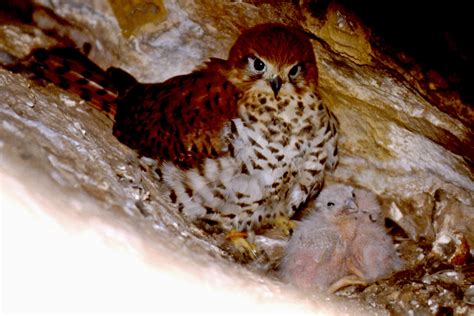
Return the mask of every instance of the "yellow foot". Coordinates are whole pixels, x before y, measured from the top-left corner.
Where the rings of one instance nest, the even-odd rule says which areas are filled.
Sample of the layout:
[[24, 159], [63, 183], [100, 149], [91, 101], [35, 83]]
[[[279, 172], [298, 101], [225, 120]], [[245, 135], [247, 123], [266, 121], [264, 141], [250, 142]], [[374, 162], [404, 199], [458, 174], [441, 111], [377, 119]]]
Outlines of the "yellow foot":
[[227, 235], [225, 239], [230, 240], [234, 248], [240, 253], [244, 255], [248, 255], [251, 259], [256, 259], [257, 255], [257, 251], [256, 246], [255, 244], [251, 243], [246, 239], [248, 233], [244, 232], [235, 230], [231, 230]]
[[337, 281], [336, 281], [329, 287], [328, 291], [329, 293], [333, 293], [337, 291], [342, 288], [352, 285], [365, 285], [368, 283], [355, 275], [350, 275], [342, 278]]
[[275, 219], [274, 224], [277, 227], [282, 231], [285, 236], [289, 236], [292, 232], [295, 227], [296, 229], [296, 223], [288, 218], [286, 217], [280, 216]]

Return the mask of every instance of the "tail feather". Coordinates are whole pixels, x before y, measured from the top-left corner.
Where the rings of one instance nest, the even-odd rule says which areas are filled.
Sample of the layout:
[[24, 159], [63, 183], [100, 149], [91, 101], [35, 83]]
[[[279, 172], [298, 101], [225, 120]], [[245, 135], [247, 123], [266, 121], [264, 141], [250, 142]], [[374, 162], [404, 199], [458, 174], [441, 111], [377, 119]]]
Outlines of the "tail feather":
[[108, 77], [110, 81], [118, 92], [119, 97], [126, 95], [126, 93], [138, 83], [134, 77], [125, 71], [119, 68], [113, 67], [109, 67], [106, 72]]
[[60, 87], [77, 95], [97, 109], [106, 112], [113, 118], [116, 113], [118, 92], [108, 74], [79, 51], [73, 48], [61, 48], [37, 49], [21, 62], [22, 68], [31, 71], [37, 79], [44, 79]]

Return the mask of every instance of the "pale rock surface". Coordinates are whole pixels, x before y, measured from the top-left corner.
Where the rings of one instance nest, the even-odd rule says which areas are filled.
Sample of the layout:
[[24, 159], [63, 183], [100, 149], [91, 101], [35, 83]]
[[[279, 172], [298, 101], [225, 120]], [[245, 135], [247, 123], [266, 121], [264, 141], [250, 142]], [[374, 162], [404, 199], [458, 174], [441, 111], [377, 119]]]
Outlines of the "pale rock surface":
[[[104, 0], [85, 1], [73, 0], [37, 0], [59, 16], [59, 20], [45, 10], [36, 11], [34, 19], [43, 29], [50, 29], [70, 38], [80, 47], [86, 42], [91, 44], [90, 58], [104, 68], [112, 65], [124, 68], [142, 82], [161, 81], [172, 76], [189, 72], [209, 57], [226, 57], [228, 49], [242, 29], [265, 21], [277, 21], [301, 26], [320, 38], [313, 41], [318, 62], [321, 95], [341, 123], [340, 166], [329, 179], [368, 189], [379, 197], [386, 217], [401, 227], [411, 244], [400, 250], [406, 250], [403, 259], [416, 257], [415, 264], [426, 262], [426, 252], [414, 242], [444, 241], [444, 236], [460, 235], [474, 248], [473, 218], [474, 194], [473, 169], [474, 145], [472, 109], [455, 98], [435, 104], [432, 100], [442, 99], [436, 91], [427, 91], [414, 74], [402, 73], [394, 61], [373, 49], [368, 41], [370, 35], [358, 19], [339, 6], [333, 6], [318, 15], [313, 12], [309, 1], [302, 1], [298, 4], [258, 1], [243, 2], [199, 0], [164, 0], [168, 15], [165, 21], [143, 28], [128, 39], [123, 37], [108, 2]], [[65, 203], [66, 214], [84, 214], [92, 203], [99, 214], [118, 214], [117, 220], [146, 226], [145, 235], [156, 235], [178, 248], [184, 245], [195, 254], [210, 254], [215, 258], [226, 258], [213, 239], [183, 220], [174, 210], [169, 208], [149, 164], [137, 159], [133, 151], [119, 143], [111, 134], [111, 122], [76, 98], [52, 86], [41, 87], [17, 75], [0, 70], [0, 169], [2, 173], [24, 183], [27, 192], [42, 201], [52, 197]], [[25, 55], [30, 48], [54, 45], [57, 40], [30, 26], [4, 25], [0, 28], [0, 60], [4, 63]], [[412, 280], [421, 280], [415, 274], [402, 289], [371, 287], [363, 292], [367, 301], [377, 302], [373, 297], [387, 297], [391, 305], [396, 302], [424, 310], [428, 307], [411, 303], [405, 296], [413, 293]], [[421, 281], [416, 289], [433, 298], [433, 304], [442, 304], [443, 299], [436, 300], [437, 288], [423, 285]], [[182, 256], [186, 262], [195, 262], [196, 258], [187, 253]], [[466, 306], [456, 300], [457, 308], [462, 309]], [[467, 286], [461, 286], [458, 291], [468, 291]], [[63, 216], [56, 210], [53, 216]], [[260, 244], [273, 244], [264, 240]], [[2, 185], [7, 185], [3, 176]]]
[[125, 313], [133, 315], [144, 313], [208, 313], [220, 314], [227, 311], [242, 313], [246, 312], [299, 314], [318, 313], [333, 315], [379, 313], [376, 309], [368, 309], [358, 304], [316, 294], [305, 296], [290, 290], [284, 284], [238, 266], [217, 246], [216, 242], [188, 223], [174, 210], [168, 207], [166, 200], [161, 195], [162, 190], [149, 163], [138, 159], [134, 152], [117, 141], [111, 133], [111, 122], [102, 114], [90, 109], [83, 101], [65, 94], [54, 86], [40, 87], [20, 76], [0, 68], [0, 195], [2, 218], [2, 293], [2, 313]]

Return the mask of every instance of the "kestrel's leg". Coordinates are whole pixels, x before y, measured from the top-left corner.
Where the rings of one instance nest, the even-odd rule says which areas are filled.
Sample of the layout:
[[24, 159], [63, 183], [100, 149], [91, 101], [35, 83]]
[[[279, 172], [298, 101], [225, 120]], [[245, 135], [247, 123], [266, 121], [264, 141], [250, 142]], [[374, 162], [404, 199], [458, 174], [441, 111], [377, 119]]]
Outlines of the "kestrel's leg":
[[281, 230], [284, 235], [285, 236], [289, 236], [296, 227], [296, 225], [295, 221], [290, 220], [287, 216], [283, 216], [279, 215], [275, 218], [273, 225], [275, 226]]
[[344, 287], [352, 285], [366, 285], [367, 283], [359, 277], [355, 275], [350, 275], [342, 278], [332, 284], [331, 285], [328, 290], [329, 293], [333, 293]]
[[269, 201], [265, 208], [264, 214], [269, 213], [269, 219], [265, 221], [272, 226], [279, 229], [285, 236], [289, 236], [296, 227], [296, 223], [290, 219], [292, 214], [288, 211], [288, 205], [276, 199], [273, 201]]
[[251, 259], [255, 259], [257, 256], [256, 245], [252, 243], [251, 243], [246, 239], [248, 235], [247, 232], [241, 231], [236, 231], [238, 230], [232, 229], [226, 236], [226, 240], [229, 240], [234, 248], [240, 253], [246, 255], [248, 255]]
[[333, 293], [342, 288], [347, 286], [354, 285], [367, 285], [367, 281], [365, 280], [365, 276], [363, 272], [359, 269], [350, 257], [347, 262], [347, 267], [348, 269], [352, 274], [344, 277], [333, 283], [330, 287], [328, 291], [328, 292]]

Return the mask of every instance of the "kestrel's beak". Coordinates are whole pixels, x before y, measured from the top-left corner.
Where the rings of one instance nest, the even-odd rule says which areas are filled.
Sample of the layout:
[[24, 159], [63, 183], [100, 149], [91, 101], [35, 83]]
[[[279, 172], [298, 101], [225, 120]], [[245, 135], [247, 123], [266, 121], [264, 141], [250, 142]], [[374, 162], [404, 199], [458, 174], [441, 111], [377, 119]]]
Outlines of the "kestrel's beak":
[[274, 93], [275, 98], [276, 98], [280, 89], [282, 84], [282, 80], [280, 76], [275, 76], [270, 80], [270, 84], [272, 89]]
[[349, 214], [358, 212], [358, 206], [354, 199], [352, 198], [351, 198], [346, 201], [345, 200], [344, 207], [345, 213]]

